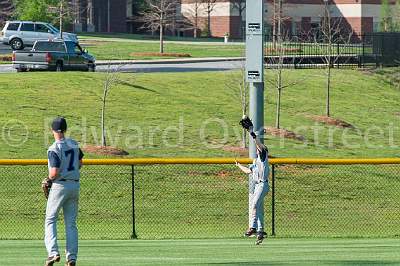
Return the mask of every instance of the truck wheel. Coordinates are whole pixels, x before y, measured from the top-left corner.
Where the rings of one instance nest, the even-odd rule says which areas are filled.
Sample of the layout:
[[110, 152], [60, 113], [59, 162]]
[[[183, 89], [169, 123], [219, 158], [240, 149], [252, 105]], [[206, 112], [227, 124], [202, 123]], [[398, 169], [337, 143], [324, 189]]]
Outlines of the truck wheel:
[[15, 50], [22, 50], [24, 47], [24, 45], [21, 39], [17, 38], [15, 38], [11, 40], [10, 43], [12, 49]]
[[96, 68], [94, 64], [89, 64], [88, 67], [88, 72], [95, 72], [95, 68]]
[[18, 68], [16, 69], [18, 73], [22, 72], [26, 72], [28, 70], [23, 68], [22, 68]]
[[63, 63], [61, 62], [57, 62], [56, 65], [56, 71], [59, 72], [63, 71]]

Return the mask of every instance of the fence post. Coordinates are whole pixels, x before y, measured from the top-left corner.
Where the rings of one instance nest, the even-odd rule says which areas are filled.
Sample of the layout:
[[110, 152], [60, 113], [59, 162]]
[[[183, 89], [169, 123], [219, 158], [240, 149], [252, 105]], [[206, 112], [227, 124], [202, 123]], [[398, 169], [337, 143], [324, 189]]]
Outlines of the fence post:
[[272, 214], [271, 223], [271, 231], [272, 229], [271, 235], [273, 236], [277, 235], [275, 233], [275, 166], [276, 165], [272, 164], [272, 197], [271, 195], [272, 201], [272, 207], [271, 216]]
[[341, 58], [340, 54], [341, 56], [340, 49], [340, 44], [338, 41], [337, 46], [337, 53], [336, 57], [337, 63], [337, 67], [339, 70], [340, 66], [340, 62]]
[[135, 220], [135, 176], [134, 165], [131, 165], [131, 176], [132, 194], [132, 232], [131, 239], [137, 239], [136, 229]]
[[362, 55], [361, 64], [364, 69], [365, 66], [364, 62], [365, 54], [365, 39], [366, 39], [365, 35], [363, 35], [362, 40]]

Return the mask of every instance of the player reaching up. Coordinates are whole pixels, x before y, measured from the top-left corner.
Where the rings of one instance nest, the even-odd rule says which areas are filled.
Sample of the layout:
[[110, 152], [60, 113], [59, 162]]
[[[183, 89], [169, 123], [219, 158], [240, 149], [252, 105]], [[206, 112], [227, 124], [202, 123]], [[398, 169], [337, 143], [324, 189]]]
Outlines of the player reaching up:
[[247, 130], [248, 130], [256, 145], [257, 157], [249, 167], [245, 167], [236, 161], [236, 165], [245, 173], [249, 175], [249, 228], [245, 235], [247, 237], [257, 235], [256, 245], [261, 244], [266, 234], [264, 231], [264, 199], [269, 190], [268, 175], [269, 177], [268, 152], [267, 146], [263, 145], [257, 136], [253, 131], [253, 125], [251, 121], [248, 117], [244, 117], [239, 123]]

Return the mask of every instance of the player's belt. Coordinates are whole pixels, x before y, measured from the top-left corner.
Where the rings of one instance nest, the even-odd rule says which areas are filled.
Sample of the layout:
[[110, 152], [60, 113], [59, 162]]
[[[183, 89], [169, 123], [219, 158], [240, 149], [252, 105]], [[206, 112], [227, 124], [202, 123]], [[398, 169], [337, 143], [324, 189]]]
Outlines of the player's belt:
[[63, 181], [64, 182], [68, 181], [75, 182], [79, 182], [79, 180], [67, 179], [59, 179], [59, 181]]

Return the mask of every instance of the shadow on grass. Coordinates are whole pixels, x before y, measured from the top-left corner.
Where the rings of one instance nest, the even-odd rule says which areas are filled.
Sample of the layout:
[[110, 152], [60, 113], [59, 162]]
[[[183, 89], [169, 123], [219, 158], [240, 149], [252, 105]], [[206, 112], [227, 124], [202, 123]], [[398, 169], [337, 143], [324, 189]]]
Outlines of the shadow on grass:
[[147, 91], [159, 94], [160, 93], [156, 91], [139, 85], [132, 84], [128, 82], [124, 81], [121, 81], [117, 83], [119, 83], [119, 84], [129, 87], [133, 88]]

